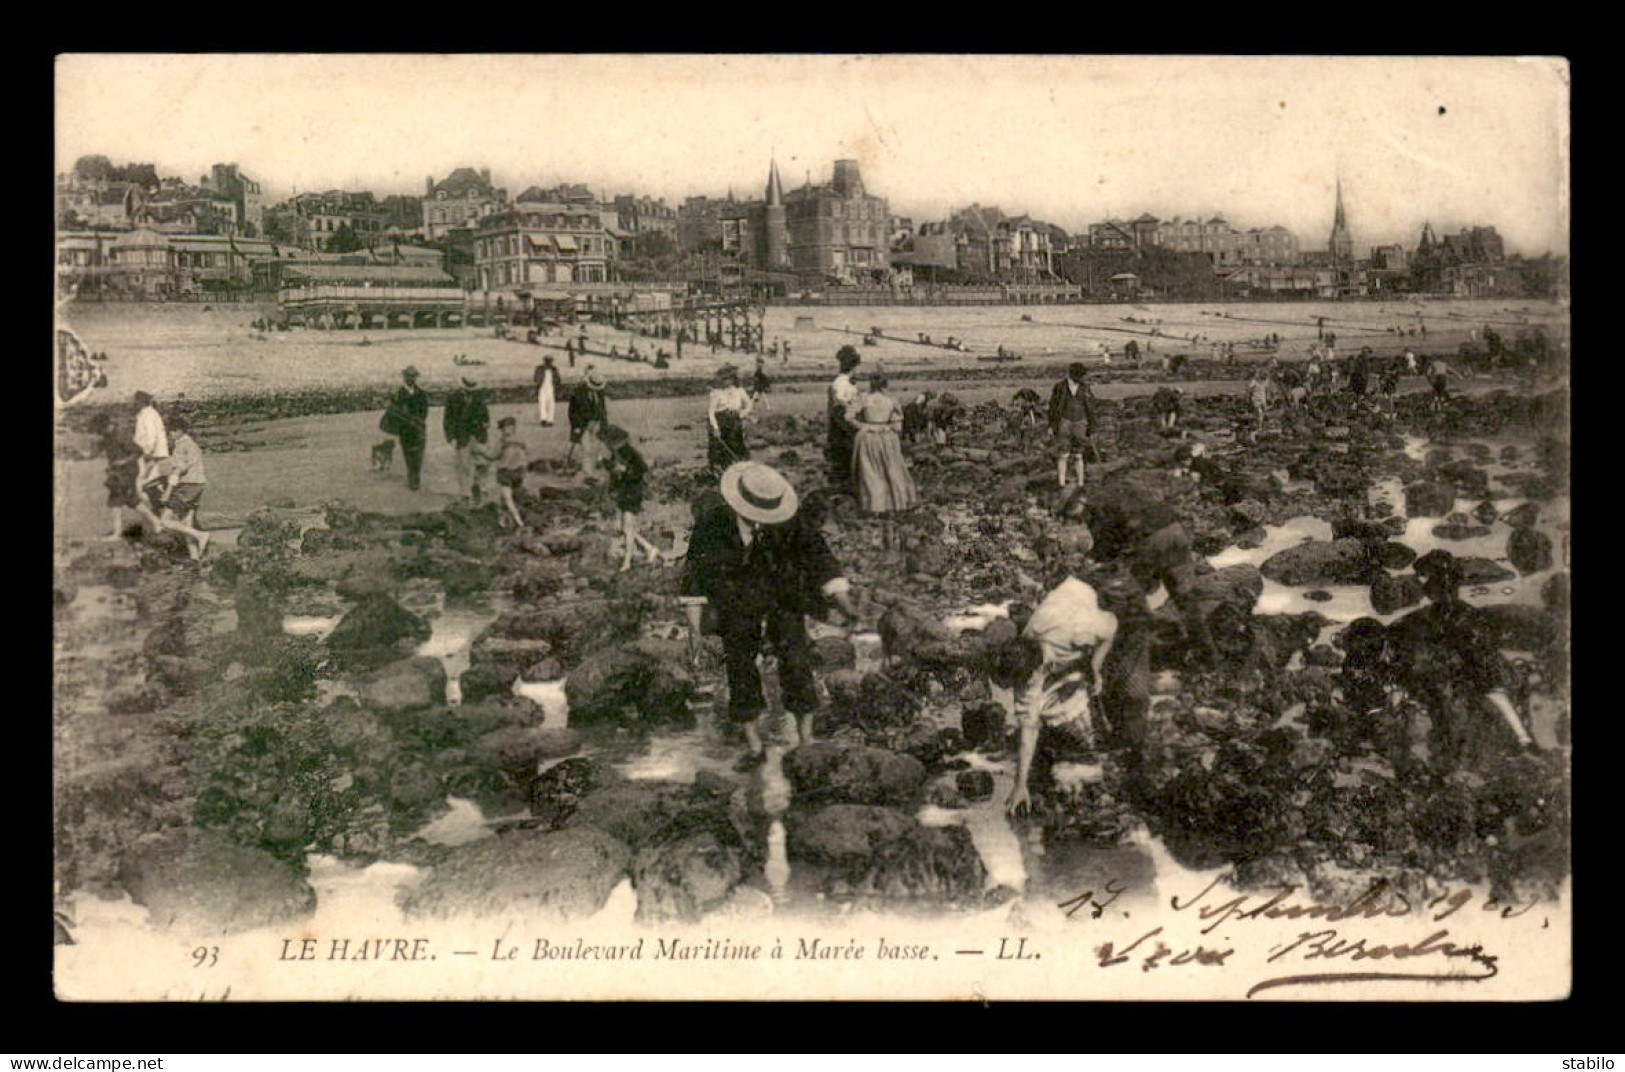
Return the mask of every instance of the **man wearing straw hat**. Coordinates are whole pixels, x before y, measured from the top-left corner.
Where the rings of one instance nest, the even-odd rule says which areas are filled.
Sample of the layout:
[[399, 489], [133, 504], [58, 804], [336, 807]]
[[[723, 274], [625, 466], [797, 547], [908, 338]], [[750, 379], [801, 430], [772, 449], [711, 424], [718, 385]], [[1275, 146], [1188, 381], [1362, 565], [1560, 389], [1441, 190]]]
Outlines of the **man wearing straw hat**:
[[487, 444], [490, 418], [484, 392], [478, 391], [475, 379], [466, 375], [461, 378], [459, 388], [449, 393], [445, 401], [443, 427], [446, 438], [454, 448], [454, 464], [459, 497], [476, 501], [480, 490], [475, 482], [473, 449], [475, 444]]
[[748, 460], [729, 467], [720, 478], [721, 502], [699, 512], [689, 545], [683, 588], [691, 631], [698, 636], [703, 603], [716, 607], [728, 678], [729, 718], [742, 726], [750, 751], [741, 764], [741, 770], [761, 764], [764, 747], [758, 723], [766, 705], [757, 658], [766, 644], [777, 658], [784, 709], [796, 717], [801, 742], [810, 741], [818, 702], [812, 669], [814, 657], [804, 620], [805, 614], [824, 615], [832, 602], [852, 621], [858, 617], [848, 581], [818, 529], [799, 513], [796, 489], [776, 469]]
[[426, 426], [429, 404], [427, 395], [418, 384], [419, 370], [410, 365], [402, 370], [403, 386], [398, 390], [379, 425], [385, 433], [399, 437], [407, 473], [407, 485], [410, 490], [419, 490], [422, 463], [426, 442]]
[[589, 366], [584, 381], [572, 394], [569, 406], [568, 417], [570, 428], [570, 447], [569, 456], [573, 457], [574, 451], [589, 430], [608, 426], [607, 401], [604, 391], [607, 384], [599, 372]]

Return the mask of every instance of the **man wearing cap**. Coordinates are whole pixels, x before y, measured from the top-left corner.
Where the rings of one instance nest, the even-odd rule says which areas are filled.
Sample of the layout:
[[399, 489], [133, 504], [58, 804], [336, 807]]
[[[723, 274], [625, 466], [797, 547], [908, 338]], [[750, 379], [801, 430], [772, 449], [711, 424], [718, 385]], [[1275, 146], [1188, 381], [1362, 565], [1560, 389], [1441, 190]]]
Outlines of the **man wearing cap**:
[[454, 465], [460, 498], [477, 500], [479, 489], [474, 483], [474, 444], [487, 444], [490, 416], [484, 392], [478, 390], [476, 383], [471, 377], [462, 376], [459, 387], [448, 394], [444, 408], [443, 430], [454, 449]]
[[1412, 565], [1430, 605], [1407, 614], [1388, 626], [1388, 651], [1398, 683], [1427, 710], [1430, 723], [1430, 764], [1446, 772], [1475, 764], [1483, 758], [1497, 716], [1518, 746], [1529, 751], [1538, 748], [1506, 693], [1512, 672], [1500, 650], [1495, 627], [1458, 595], [1464, 572], [1459, 560], [1447, 551], [1431, 550]]
[[385, 430], [399, 437], [406, 470], [408, 489], [419, 490], [422, 463], [426, 442], [426, 431], [429, 403], [427, 395], [418, 384], [418, 371], [413, 365], [402, 369], [403, 386], [398, 389], [385, 416]]
[[1064, 489], [1068, 483], [1069, 460], [1076, 459], [1079, 487], [1083, 486], [1086, 460], [1093, 454], [1092, 437], [1095, 427], [1092, 395], [1086, 381], [1086, 367], [1080, 362], [1075, 362], [1069, 368], [1067, 377], [1055, 385], [1050, 399], [1048, 416], [1052, 434], [1059, 439], [1058, 479], [1060, 487]]
[[[730, 718], [742, 725], [750, 750], [742, 766], [758, 765], [764, 752], [758, 721], [766, 706], [757, 659], [766, 644], [777, 658], [784, 709], [797, 717], [801, 741], [812, 740], [812, 720], [818, 704], [812, 669], [813, 655], [803, 616], [825, 614], [831, 602], [852, 620], [857, 617], [848, 582], [821, 534], [798, 510], [798, 494], [781, 473], [761, 463], [745, 461], [727, 468], [720, 480], [721, 503], [698, 511], [687, 555], [683, 591], [688, 597], [701, 597], [716, 609], [728, 680]], [[698, 634], [702, 603], [694, 600], [686, 606], [692, 632]]]

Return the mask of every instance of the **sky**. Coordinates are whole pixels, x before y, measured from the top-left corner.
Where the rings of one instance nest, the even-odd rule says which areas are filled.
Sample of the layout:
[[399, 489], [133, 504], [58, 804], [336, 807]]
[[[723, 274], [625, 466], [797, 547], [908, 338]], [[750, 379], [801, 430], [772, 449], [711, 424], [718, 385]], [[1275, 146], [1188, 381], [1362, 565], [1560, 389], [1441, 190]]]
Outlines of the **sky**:
[[1072, 232], [1109, 217], [1222, 215], [1235, 227], [1286, 225], [1306, 249], [1325, 249], [1339, 177], [1357, 250], [1396, 241], [1411, 249], [1424, 220], [1440, 233], [1493, 224], [1517, 253], [1568, 252], [1568, 67], [1555, 59], [941, 56], [599, 56], [65, 55], [57, 61], [57, 171], [94, 152], [196, 181], [215, 162], [237, 162], [276, 202], [298, 191], [338, 188], [416, 194], [458, 166], [485, 167], [512, 195], [532, 184], [584, 182], [605, 197], [629, 191], [677, 203], [692, 194], [761, 196], [770, 159], [777, 159], [785, 187], [828, 180], [834, 159], [858, 159], [867, 188], [919, 223], [974, 202], [1051, 221]]

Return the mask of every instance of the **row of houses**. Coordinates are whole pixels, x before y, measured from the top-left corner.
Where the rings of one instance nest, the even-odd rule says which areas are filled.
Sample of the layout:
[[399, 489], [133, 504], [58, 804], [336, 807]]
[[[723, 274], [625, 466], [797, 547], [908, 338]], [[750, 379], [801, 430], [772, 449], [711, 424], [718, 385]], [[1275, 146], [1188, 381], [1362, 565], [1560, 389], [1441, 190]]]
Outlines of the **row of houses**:
[[417, 273], [412, 279], [457, 287], [457, 280], [444, 268], [442, 251], [414, 246], [328, 254], [230, 235], [166, 233], [147, 226], [124, 232], [72, 231], [58, 234], [56, 269], [59, 295], [94, 300], [194, 300], [274, 294], [307, 271], [325, 267], [402, 269]]

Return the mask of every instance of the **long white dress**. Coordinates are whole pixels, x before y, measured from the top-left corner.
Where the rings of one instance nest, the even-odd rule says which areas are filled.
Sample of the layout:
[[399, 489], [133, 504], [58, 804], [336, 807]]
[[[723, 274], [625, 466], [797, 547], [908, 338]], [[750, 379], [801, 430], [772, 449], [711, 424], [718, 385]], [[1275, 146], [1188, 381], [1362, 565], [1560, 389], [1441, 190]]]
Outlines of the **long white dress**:
[[553, 369], [549, 368], [544, 371], [542, 379], [538, 387], [538, 411], [539, 421], [545, 425], [552, 425], [555, 419], [556, 399], [556, 375]]

